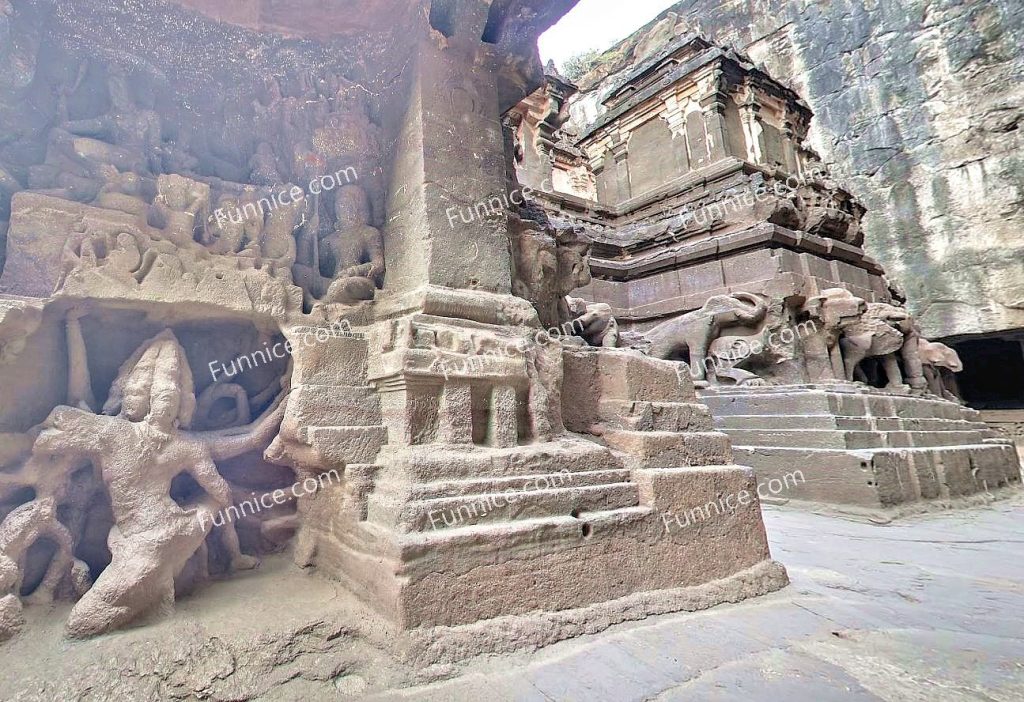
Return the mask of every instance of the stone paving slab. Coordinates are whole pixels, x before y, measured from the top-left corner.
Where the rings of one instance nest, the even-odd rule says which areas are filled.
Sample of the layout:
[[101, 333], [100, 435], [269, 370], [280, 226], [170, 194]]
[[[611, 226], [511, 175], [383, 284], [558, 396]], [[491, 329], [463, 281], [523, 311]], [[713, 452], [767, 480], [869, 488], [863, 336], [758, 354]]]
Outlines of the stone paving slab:
[[562, 702], [776, 701], [781, 700], [828, 702], [834, 700], [902, 702], [952, 701], [1023, 702], [1024, 693], [1024, 497], [981, 507], [920, 516], [882, 525], [788, 508], [765, 507], [765, 519], [774, 557], [788, 566], [793, 585], [780, 592], [755, 600], [696, 613], [669, 615], [611, 628], [604, 633], [563, 642], [540, 651], [476, 661], [464, 675], [448, 681], [371, 696], [371, 700], [539, 700]]

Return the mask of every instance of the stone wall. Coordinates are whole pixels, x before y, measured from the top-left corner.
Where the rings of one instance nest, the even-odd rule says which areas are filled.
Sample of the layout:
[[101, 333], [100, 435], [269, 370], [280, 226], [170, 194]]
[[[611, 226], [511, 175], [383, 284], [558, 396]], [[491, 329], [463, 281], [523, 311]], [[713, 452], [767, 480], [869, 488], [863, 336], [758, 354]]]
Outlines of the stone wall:
[[779, 0], [684, 0], [602, 56], [570, 110], [578, 127], [594, 120], [602, 110], [600, 102], [626, 75], [678, 34], [691, 29], [740, 48], [804, 97], [817, 116], [809, 138], [837, 176], [867, 206], [866, 247], [906, 289], [912, 309], [930, 338], [1024, 328], [1024, 128], [1024, 59], [1019, 48], [1024, 40], [1024, 14], [1013, 0], [902, 0], [898, 2]]

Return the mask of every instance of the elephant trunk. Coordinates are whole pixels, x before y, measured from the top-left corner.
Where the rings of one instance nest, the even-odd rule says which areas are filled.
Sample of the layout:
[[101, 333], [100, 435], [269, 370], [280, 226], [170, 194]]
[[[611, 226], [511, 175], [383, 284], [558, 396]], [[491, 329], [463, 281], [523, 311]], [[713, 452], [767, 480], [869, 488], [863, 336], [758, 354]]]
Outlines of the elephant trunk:
[[733, 294], [734, 299], [748, 303], [745, 307], [740, 307], [736, 309], [735, 314], [738, 322], [745, 324], [751, 324], [759, 322], [765, 318], [767, 311], [767, 301], [761, 296], [751, 293], [739, 292]]

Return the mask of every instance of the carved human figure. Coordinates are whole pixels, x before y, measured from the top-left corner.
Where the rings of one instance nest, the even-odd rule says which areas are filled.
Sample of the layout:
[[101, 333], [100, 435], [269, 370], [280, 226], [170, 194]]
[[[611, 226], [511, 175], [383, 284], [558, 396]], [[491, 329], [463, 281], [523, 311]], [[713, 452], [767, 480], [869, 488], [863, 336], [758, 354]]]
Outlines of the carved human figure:
[[[101, 415], [67, 406], [56, 407], [42, 425], [32, 452], [90, 462], [98, 467], [109, 494], [115, 522], [107, 540], [113, 560], [73, 609], [66, 625], [71, 636], [89, 636], [119, 628], [160, 607], [174, 604], [174, 579], [204, 543], [213, 526], [215, 512], [232, 503], [231, 489], [217, 471], [214, 461], [233, 457], [262, 446], [275, 432], [281, 417], [280, 398], [251, 426], [216, 432], [186, 432], [196, 406], [191, 373], [183, 349], [169, 329], [144, 344], [122, 365]], [[172, 480], [185, 472], [204, 490], [203, 495], [180, 506], [170, 495]], [[219, 535], [231, 555], [233, 568], [254, 567], [257, 561], [240, 553], [232, 524], [226, 522]], [[69, 365], [75, 378], [89, 378], [83, 343], [79, 340], [69, 345]], [[75, 327], [69, 324], [68, 335], [76, 335]]]
[[160, 175], [157, 182], [158, 193], [153, 203], [153, 209], [157, 212], [162, 223], [161, 232], [163, 238], [174, 243], [178, 246], [188, 246], [196, 240], [197, 229], [205, 224], [209, 213], [210, 193], [210, 185], [176, 174]]
[[720, 333], [724, 327], [735, 325], [754, 327], [765, 319], [767, 312], [767, 302], [763, 296], [741, 292], [731, 294], [710, 296], [701, 308], [668, 320], [649, 330], [646, 335], [651, 341], [649, 356], [665, 360], [678, 359], [688, 352], [691, 375], [696, 383], [706, 384], [706, 366], [704, 362], [711, 343]]
[[384, 247], [383, 238], [379, 230], [369, 224], [370, 218], [369, 204], [365, 191], [357, 185], [346, 185], [338, 190], [335, 200], [336, 225], [334, 230], [319, 240], [320, 273], [330, 279], [329, 286], [320, 301], [324, 303], [341, 303], [350, 304], [363, 300], [372, 300], [376, 290], [382, 286], [385, 272]]
[[155, 111], [136, 103], [129, 86], [126, 72], [115, 64], [108, 65], [108, 91], [112, 107], [107, 114], [95, 118], [76, 120], [65, 119], [57, 130], [71, 136], [72, 154], [85, 163], [101, 163], [115, 165], [122, 171], [158, 172], [161, 165], [161, 120]]
[[92, 232], [86, 231], [79, 236], [69, 237], [65, 242], [62, 253], [61, 271], [55, 284], [54, 292], [62, 289], [70, 276], [77, 271], [94, 268], [104, 265], [111, 265], [120, 270], [139, 271], [143, 264], [143, 255], [136, 237], [126, 231], [104, 231]]
[[145, 196], [145, 182], [142, 177], [132, 172], [121, 173], [116, 167], [106, 164], [99, 167], [98, 172], [104, 177], [104, 182], [92, 204], [104, 208], [117, 210], [130, 214], [143, 217], [147, 214], [149, 206]]
[[370, 205], [370, 215], [368, 222], [380, 222], [383, 217], [384, 201], [383, 174], [381, 165], [382, 145], [383, 141], [381, 128], [371, 121], [366, 97], [368, 93], [362, 86], [337, 78], [338, 88], [330, 102], [331, 113], [324, 121], [324, 127], [315, 131], [312, 145], [316, 153], [326, 159], [328, 172], [332, 173], [347, 166], [353, 167], [366, 188]]
[[255, 185], [267, 187], [279, 187], [284, 180], [281, 175], [278, 161], [271, 145], [266, 142], [260, 142], [257, 146], [254, 154], [248, 163], [250, 171], [249, 182]]
[[[260, 247], [263, 260], [271, 266], [271, 274], [280, 277], [287, 277], [290, 283], [292, 267], [295, 263], [297, 253], [296, 232], [304, 227], [308, 221], [307, 214], [309, 207], [308, 200], [304, 199], [294, 200], [271, 209], [268, 213], [261, 232]], [[285, 190], [291, 189], [286, 185]]]
[[219, 254], [234, 254], [242, 250], [246, 235], [247, 225], [241, 212], [239, 200], [236, 196], [229, 194], [223, 194], [218, 198], [217, 207], [208, 220], [206, 243], [212, 252]]

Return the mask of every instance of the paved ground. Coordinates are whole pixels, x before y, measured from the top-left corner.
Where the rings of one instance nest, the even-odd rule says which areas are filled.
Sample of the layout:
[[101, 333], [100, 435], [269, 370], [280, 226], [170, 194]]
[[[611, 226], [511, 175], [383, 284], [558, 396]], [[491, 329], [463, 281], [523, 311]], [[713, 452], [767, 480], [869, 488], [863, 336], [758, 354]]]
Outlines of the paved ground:
[[788, 567], [793, 584], [781, 592], [743, 604], [722, 606], [700, 613], [663, 616], [562, 643], [536, 653], [493, 658], [479, 663], [456, 680], [368, 698], [375, 700], [521, 700], [590, 702], [644, 700], [828, 701], [833, 700], [939, 701], [1024, 701], [1024, 500], [1018, 498], [989, 506], [912, 518], [886, 525], [858, 522], [786, 508], [767, 507], [764, 513], [774, 556]]

